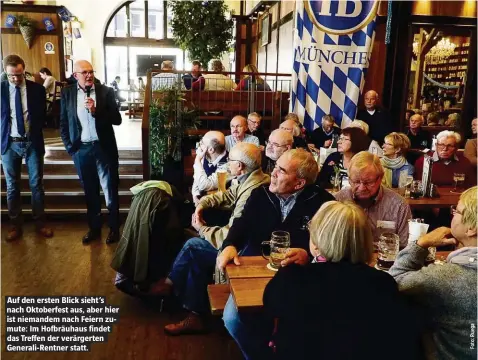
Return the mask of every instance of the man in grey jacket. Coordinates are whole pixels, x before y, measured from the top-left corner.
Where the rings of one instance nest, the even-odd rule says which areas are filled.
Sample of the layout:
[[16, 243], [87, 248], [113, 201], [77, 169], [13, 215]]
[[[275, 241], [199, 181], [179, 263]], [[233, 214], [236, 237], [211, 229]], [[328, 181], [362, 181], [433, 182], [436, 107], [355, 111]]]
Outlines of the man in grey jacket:
[[[396, 280], [401, 290], [424, 308], [428, 327], [425, 338], [425, 350], [427, 359], [476, 359], [477, 347], [476, 341], [477, 331], [477, 263], [478, 259], [477, 242], [477, 186], [469, 189], [462, 194], [456, 207], [452, 207], [453, 217], [451, 224], [451, 228], [441, 227], [421, 237], [417, 242], [413, 242], [400, 252], [394, 264], [389, 272]], [[427, 256], [429, 247], [444, 246], [442, 245], [457, 244], [459, 249], [449, 254], [444, 265], [437, 264], [424, 267], [424, 263]]]

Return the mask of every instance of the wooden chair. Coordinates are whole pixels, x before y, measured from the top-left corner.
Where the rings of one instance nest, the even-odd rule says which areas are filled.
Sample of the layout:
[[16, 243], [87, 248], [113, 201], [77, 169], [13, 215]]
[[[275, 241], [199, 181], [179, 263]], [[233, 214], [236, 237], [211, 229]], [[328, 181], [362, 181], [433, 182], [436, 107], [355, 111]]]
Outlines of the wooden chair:
[[56, 80], [53, 96], [51, 102], [51, 107], [48, 116], [51, 120], [54, 128], [59, 128], [59, 123], [61, 107], [60, 101], [61, 97], [61, 92], [63, 88], [65, 85], [65, 83], [57, 81]]

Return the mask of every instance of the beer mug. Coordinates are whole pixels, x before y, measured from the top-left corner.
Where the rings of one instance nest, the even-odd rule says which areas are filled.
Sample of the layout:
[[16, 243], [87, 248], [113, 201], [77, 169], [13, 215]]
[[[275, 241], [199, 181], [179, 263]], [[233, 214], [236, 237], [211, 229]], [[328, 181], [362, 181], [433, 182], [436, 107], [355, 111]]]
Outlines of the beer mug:
[[[262, 251], [262, 256], [269, 261], [268, 267], [272, 269], [272, 270], [276, 270], [280, 268], [282, 262], [285, 258], [287, 253], [290, 248], [290, 234], [285, 231], [274, 231], [272, 233], [270, 241], [264, 241], [261, 243]], [[263, 246], [270, 246], [270, 255], [268, 256], [264, 254], [264, 250]]]
[[410, 198], [413, 199], [417, 199], [423, 196], [423, 191], [422, 182], [419, 180], [414, 180], [411, 185], [410, 190]]
[[394, 233], [389, 232], [385, 232], [380, 235], [378, 246], [378, 253], [377, 266], [379, 269], [388, 270], [393, 264], [399, 251], [399, 243], [400, 239], [398, 235]]
[[217, 169], [216, 174], [217, 174], [218, 188], [219, 191], [226, 192], [226, 185], [228, 172], [224, 169]]

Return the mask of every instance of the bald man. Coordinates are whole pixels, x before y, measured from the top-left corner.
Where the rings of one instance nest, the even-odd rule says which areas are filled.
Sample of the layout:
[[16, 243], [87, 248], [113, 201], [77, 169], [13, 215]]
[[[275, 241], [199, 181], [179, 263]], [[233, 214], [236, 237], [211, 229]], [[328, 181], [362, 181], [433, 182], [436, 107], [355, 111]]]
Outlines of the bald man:
[[302, 148], [310, 152], [310, 150], [305, 140], [300, 136], [301, 132], [300, 128], [296, 121], [290, 119], [284, 121], [280, 124], [279, 129], [286, 131], [292, 134], [293, 136], [293, 148]]
[[377, 105], [379, 98], [377, 92], [373, 90], [369, 90], [364, 97], [364, 102], [365, 108], [358, 111], [356, 118], [365, 122], [369, 125], [369, 137], [376, 141], [381, 145], [383, 145], [385, 136], [393, 131], [392, 121], [389, 113], [384, 109], [378, 107]]
[[248, 129], [247, 121], [245, 117], [238, 115], [233, 117], [230, 123], [231, 135], [226, 136], [226, 150], [229, 151], [238, 143], [242, 142], [255, 144], [256, 146], [260, 146], [259, 140], [256, 136], [245, 134]]
[[203, 137], [199, 143], [196, 150], [196, 155], [194, 165], [194, 180], [192, 190], [193, 199], [196, 205], [203, 194], [208, 191], [218, 189], [218, 184], [216, 171], [219, 169], [227, 170], [228, 154], [225, 147], [225, 137], [223, 133], [218, 131], [208, 131]]
[[110, 230], [106, 240], [107, 245], [119, 241], [118, 166], [118, 151], [114, 131], [112, 125], [120, 125], [122, 120], [115, 101], [114, 89], [95, 83], [94, 71], [92, 66], [88, 61], [80, 60], [74, 64], [74, 73], [77, 83], [63, 89], [61, 99], [60, 132], [66, 150], [72, 157], [85, 193], [89, 231], [84, 236], [82, 240], [83, 244], [87, 244], [101, 237], [101, 209], [100, 184], [104, 192], [106, 205], [109, 211], [108, 222]]
[[420, 149], [422, 150], [426, 148], [431, 149], [432, 143], [432, 139], [430, 133], [425, 130], [423, 130], [422, 126], [424, 122], [423, 116], [419, 114], [415, 114], [410, 117], [409, 122], [409, 129], [406, 134], [410, 140], [412, 149]]

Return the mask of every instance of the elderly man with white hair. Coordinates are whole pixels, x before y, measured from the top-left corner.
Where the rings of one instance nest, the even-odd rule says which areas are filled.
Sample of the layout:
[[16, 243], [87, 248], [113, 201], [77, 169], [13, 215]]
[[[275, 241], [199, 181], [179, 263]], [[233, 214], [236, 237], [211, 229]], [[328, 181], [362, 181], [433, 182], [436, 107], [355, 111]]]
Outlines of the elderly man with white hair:
[[[467, 188], [476, 185], [476, 170], [467, 158], [457, 154], [462, 135], [456, 132], [446, 130], [441, 132], [437, 136], [437, 140], [436, 151], [429, 154], [433, 159], [432, 183], [438, 186], [450, 186], [454, 185], [454, 173], [465, 174], [465, 187]], [[422, 176], [424, 160], [424, 155], [415, 162], [415, 177], [420, 180]]]
[[[230, 188], [225, 192], [219, 192], [201, 198], [195, 212], [192, 217], [192, 226], [199, 232], [200, 236], [188, 240], [175, 259], [168, 277], [161, 279], [150, 287], [150, 294], [158, 296], [168, 296], [174, 291], [186, 309], [190, 312], [184, 320], [174, 324], [170, 324], [165, 327], [165, 332], [170, 335], [200, 333], [207, 329], [203, 319], [209, 312], [209, 306], [207, 292], [207, 286], [212, 280], [217, 254], [233, 223], [243, 216], [244, 207], [252, 191], [260, 186], [269, 184], [271, 178], [262, 172], [261, 165], [261, 150], [255, 144], [239, 143], [230, 151], [229, 164], [231, 174], [237, 177]], [[233, 210], [228, 224], [222, 227], [211, 224], [206, 225], [202, 218], [203, 210], [212, 208], [225, 208]]]
[[279, 129], [286, 131], [292, 134], [294, 142], [293, 143], [293, 148], [302, 148], [308, 151], [310, 151], [308, 146], [306, 142], [300, 135], [301, 135], [301, 131], [299, 126], [296, 121], [290, 119], [284, 121], [280, 124]]
[[262, 166], [263, 171], [267, 174], [270, 175], [275, 167], [276, 162], [280, 157], [284, 153], [292, 148], [293, 144], [293, 138], [292, 134], [284, 130], [278, 129], [272, 131], [267, 142], [266, 140], [265, 156], [263, 157]]
[[374, 240], [377, 242], [381, 232], [380, 228], [385, 226], [393, 232], [398, 234], [400, 238], [400, 247], [405, 247], [408, 241], [408, 220], [412, 218], [411, 210], [405, 199], [397, 193], [392, 190], [382, 186], [382, 180], [384, 176], [384, 170], [379, 158], [375, 155], [362, 151], [355, 155], [352, 159], [348, 169], [348, 173], [350, 186], [343, 189], [334, 196], [339, 201], [353, 201], [364, 209], [366, 213], [374, 235]]
[[385, 136], [393, 131], [390, 114], [385, 110], [376, 106], [379, 99], [377, 92], [373, 90], [367, 91], [364, 96], [364, 101], [365, 109], [358, 111], [356, 118], [362, 120], [368, 124], [370, 128], [369, 136], [376, 141], [381, 145], [383, 144]]
[[259, 147], [260, 146], [259, 139], [255, 136], [246, 133], [248, 127], [246, 118], [240, 115], [235, 115], [232, 119], [230, 123], [231, 135], [226, 136], [225, 141], [226, 145], [226, 149], [228, 152], [237, 144], [241, 142], [250, 143], [255, 145]]

